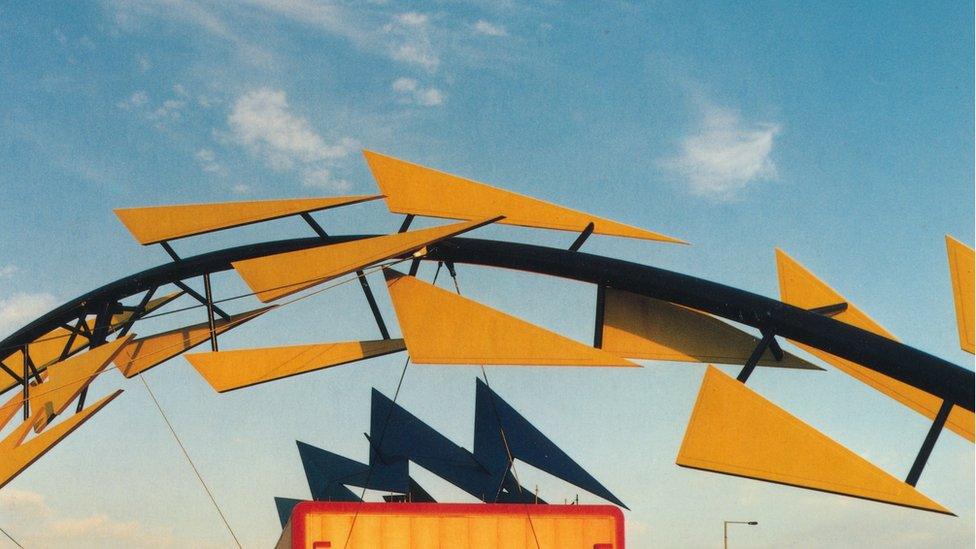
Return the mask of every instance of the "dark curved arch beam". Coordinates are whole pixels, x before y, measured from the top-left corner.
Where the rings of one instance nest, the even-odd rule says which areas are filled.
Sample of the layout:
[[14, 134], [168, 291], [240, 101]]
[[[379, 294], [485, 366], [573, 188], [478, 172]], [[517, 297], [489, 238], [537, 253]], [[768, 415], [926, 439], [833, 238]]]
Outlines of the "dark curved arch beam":
[[[803, 343], [857, 363], [942, 398], [970, 411], [974, 410], [974, 372], [914, 348], [819, 314], [750, 292], [684, 274], [621, 260], [561, 249], [511, 242], [455, 237], [431, 246], [425, 260], [497, 267], [548, 275], [602, 285], [687, 306]], [[77, 298], [45, 314], [0, 342], [0, 360], [53, 329], [76, 318], [83, 312], [94, 312], [104, 306], [167, 283], [230, 269], [230, 262], [321, 245], [360, 239], [379, 235], [353, 235], [283, 240], [252, 244], [207, 253], [166, 264], [120, 279]]]

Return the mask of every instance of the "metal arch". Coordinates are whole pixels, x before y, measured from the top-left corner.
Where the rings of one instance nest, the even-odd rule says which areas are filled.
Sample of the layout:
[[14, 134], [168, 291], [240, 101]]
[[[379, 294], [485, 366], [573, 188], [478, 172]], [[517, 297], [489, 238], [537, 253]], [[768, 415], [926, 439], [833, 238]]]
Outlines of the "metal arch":
[[[974, 372], [914, 348], [819, 314], [750, 292], [684, 274], [621, 260], [568, 250], [511, 242], [455, 237], [430, 247], [425, 260], [450, 262], [512, 269], [602, 285], [683, 305], [803, 343], [857, 363], [951, 402], [970, 411], [974, 411]], [[292, 239], [258, 243], [211, 252], [169, 263], [120, 279], [77, 298], [47, 313], [0, 341], [0, 361], [15, 352], [17, 348], [38, 338], [54, 328], [77, 318], [81, 311], [97, 311], [99, 304], [113, 303], [155, 287], [203, 274], [229, 270], [234, 261], [381, 235], [351, 235]]]

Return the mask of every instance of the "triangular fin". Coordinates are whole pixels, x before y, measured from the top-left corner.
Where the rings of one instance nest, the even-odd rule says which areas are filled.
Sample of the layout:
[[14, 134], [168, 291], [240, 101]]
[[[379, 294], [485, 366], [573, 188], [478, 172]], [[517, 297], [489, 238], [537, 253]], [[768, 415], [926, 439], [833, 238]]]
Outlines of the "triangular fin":
[[972, 354], [976, 354], [976, 342], [976, 324], [974, 320], [974, 300], [976, 300], [976, 291], [974, 291], [974, 269], [976, 269], [976, 257], [974, 257], [974, 249], [946, 234], [947, 255], [950, 271], [960, 344], [962, 349]]

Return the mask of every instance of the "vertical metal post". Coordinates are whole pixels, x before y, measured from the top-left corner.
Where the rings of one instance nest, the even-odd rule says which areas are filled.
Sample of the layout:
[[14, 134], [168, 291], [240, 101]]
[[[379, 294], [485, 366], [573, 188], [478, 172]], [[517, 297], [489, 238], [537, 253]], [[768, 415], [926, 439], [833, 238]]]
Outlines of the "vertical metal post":
[[596, 348], [602, 348], [603, 328], [605, 313], [606, 287], [602, 284], [598, 284], [597, 288], [596, 307], [595, 315], [594, 338], [593, 346]]
[[207, 311], [211, 345], [212, 351], [217, 353], [218, 349], [217, 336], [215, 326], [214, 309], [209, 272], [203, 275], [204, 283], [205, 295], [207, 306]]
[[24, 355], [23, 380], [22, 396], [23, 398], [23, 420], [28, 420], [30, 414], [29, 391], [29, 370], [28, 361], [27, 348], [26, 345], [23, 349]]

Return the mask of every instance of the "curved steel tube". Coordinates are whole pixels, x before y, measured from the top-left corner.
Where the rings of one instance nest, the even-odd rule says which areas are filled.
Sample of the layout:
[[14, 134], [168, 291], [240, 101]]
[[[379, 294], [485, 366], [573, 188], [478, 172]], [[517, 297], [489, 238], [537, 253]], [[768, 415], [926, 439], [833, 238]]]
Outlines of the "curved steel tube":
[[[803, 343], [857, 363], [942, 398], [971, 411], [974, 407], [974, 372], [919, 350], [825, 316], [739, 289], [683, 274], [621, 260], [561, 249], [518, 243], [456, 237], [431, 246], [425, 260], [442, 261], [513, 269], [598, 284], [683, 305], [757, 328]], [[379, 235], [352, 235], [272, 241], [219, 250], [158, 266], [113, 282], [77, 298], [45, 314], [0, 342], [0, 361], [19, 347], [76, 318], [82, 313], [174, 281], [230, 269], [234, 261]]]

